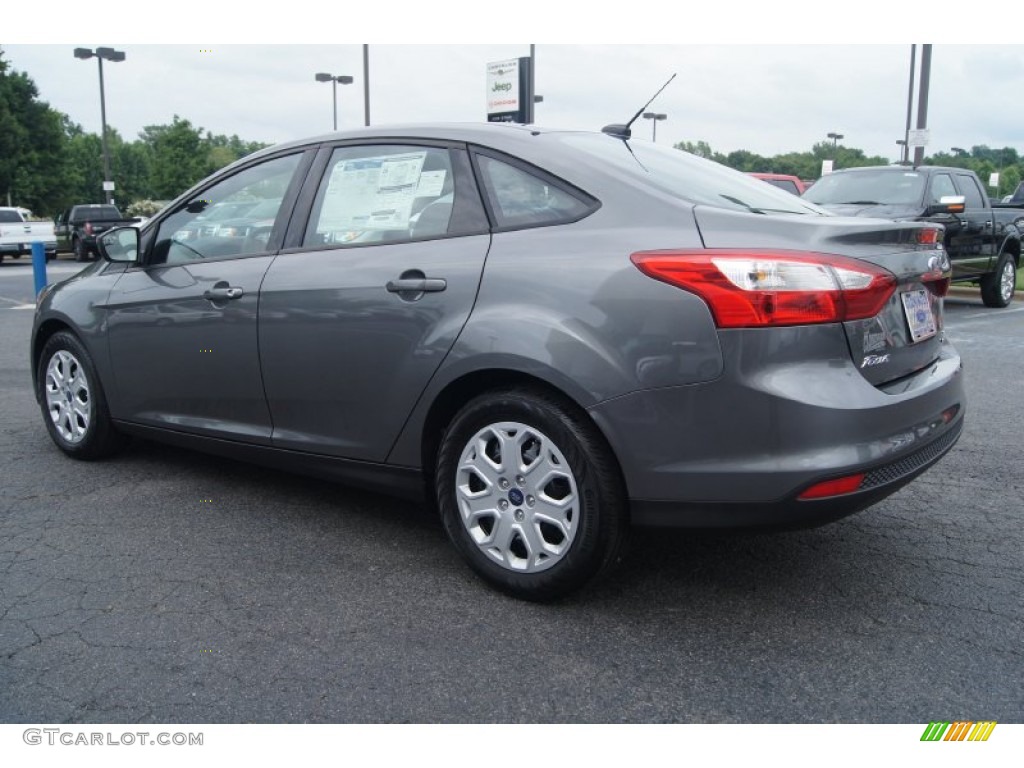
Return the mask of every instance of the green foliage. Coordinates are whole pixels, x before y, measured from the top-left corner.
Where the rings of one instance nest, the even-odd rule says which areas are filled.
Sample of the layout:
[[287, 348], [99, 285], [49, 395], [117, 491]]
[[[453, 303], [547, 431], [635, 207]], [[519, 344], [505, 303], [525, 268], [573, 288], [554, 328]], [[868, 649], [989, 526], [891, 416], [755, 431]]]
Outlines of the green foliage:
[[47, 211], [53, 208], [59, 197], [62, 165], [62, 115], [45, 103], [38, 100], [38, 91], [34, 83], [26, 74], [12, 71], [0, 52], [0, 194], [5, 198], [9, 195], [13, 203], [39, 211]]
[[[776, 173], [794, 175], [807, 181], [819, 178], [822, 160], [834, 159], [836, 169], [890, 164], [890, 160], [880, 156], [866, 156], [862, 150], [841, 145], [834, 147], [829, 141], [817, 142], [808, 152], [791, 152], [766, 158], [745, 150], [732, 151], [727, 155], [715, 152], [706, 141], [676, 143], [676, 148], [744, 172]], [[992, 149], [984, 145], [971, 147], [971, 152], [939, 152], [924, 158], [924, 164], [957, 167], [973, 170], [985, 186], [994, 171], [1000, 174], [998, 190], [986, 186], [987, 190], [993, 197], [1001, 197], [1012, 193], [1024, 177], [1024, 156], [1012, 148]]]
[[[104, 202], [102, 144], [99, 134], [88, 133], [62, 113], [39, 101], [37, 88], [27, 74], [11, 71], [0, 49], [0, 202], [5, 204], [8, 193], [13, 203], [51, 216], [75, 203]], [[237, 136], [214, 135], [176, 115], [169, 125], [148, 125], [135, 141], [125, 141], [115, 129], [107, 127], [112, 179], [116, 182], [115, 200], [123, 207], [147, 198], [172, 199], [203, 178], [266, 145], [242, 140]]]
[[126, 214], [130, 217], [151, 217], [163, 208], [167, 201], [157, 201], [146, 199], [134, 201], [126, 207]]

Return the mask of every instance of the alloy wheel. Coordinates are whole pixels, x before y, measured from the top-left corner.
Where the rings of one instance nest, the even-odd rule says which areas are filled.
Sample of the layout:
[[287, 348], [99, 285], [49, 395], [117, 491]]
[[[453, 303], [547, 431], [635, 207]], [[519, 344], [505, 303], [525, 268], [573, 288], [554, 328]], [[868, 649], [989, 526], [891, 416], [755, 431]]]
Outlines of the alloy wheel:
[[546, 570], [558, 563], [569, 551], [579, 527], [580, 496], [576, 479], [564, 454], [552, 440], [539, 430], [519, 422], [504, 421], [481, 428], [466, 444], [456, 471], [455, 494], [462, 522], [477, 547], [492, 561], [506, 569], [519, 573], [534, 573]]
[[91, 405], [90, 386], [84, 368], [76, 357], [66, 350], [59, 350], [53, 354], [47, 366], [45, 378], [45, 391], [48, 411], [57, 432], [63, 440], [70, 444], [80, 443], [88, 433], [91, 417]]

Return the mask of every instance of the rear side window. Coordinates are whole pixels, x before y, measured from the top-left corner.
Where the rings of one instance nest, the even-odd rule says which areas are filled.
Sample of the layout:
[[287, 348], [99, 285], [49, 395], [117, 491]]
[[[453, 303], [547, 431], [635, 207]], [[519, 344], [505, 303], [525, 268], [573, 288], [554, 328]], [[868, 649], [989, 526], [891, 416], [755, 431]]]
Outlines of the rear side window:
[[485, 155], [477, 155], [478, 162], [483, 182], [499, 229], [573, 222], [592, 211], [596, 204], [566, 190], [549, 179], [541, 178], [521, 168]]
[[17, 211], [11, 210], [0, 210], [0, 223], [11, 223], [19, 222], [23, 221]]
[[966, 208], [970, 209], [983, 208], [985, 207], [983, 196], [974, 178], [965, 174], [958, 174], [958, 180], [961, 192], [966, 198]]

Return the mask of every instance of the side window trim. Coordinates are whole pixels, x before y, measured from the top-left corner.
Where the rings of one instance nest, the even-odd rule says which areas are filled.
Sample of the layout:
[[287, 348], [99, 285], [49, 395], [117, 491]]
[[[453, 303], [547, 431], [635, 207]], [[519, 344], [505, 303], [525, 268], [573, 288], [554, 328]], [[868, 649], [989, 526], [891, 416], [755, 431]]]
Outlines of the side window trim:
[[[568, 182], [540, 168], [520, 159], [480, 145], [470, 145], [470, 154], [478, 188], [481, 190], [483, 200], [493, 232], [503, 232], [574, 223], [591, 215], [601, 207], [601, 201]], [[584, 206], [584, 210], [577, 216], [560, 218], [552, 221], [537, 223], [533, 222], [513, 225], [501, 226], [495, 210], [495, 191], [477, 159], [482, 156], [506, 164], [544, 182], [577, 199]]]
[[208, 190], [230, 179], [259, 165], [292, 156], [299, 156], [299, 160], [279, 207], [267, 246], [266, 251], [234, 255], [210, 256], [203, 261], [219, 261], [270, 255], [279, 252], [288, 223], [294, 214], [296, 200], [314, 159], [316, 146], [284, 151], [278, 154], [261, 157], [237, 168], [229, 176], [214, 175], [207, 184], [190, 190], [180, 197], [175, 205], [169, 207], [149, 229], [142, 248], [143, 258], [133, 268], [145, 269], [165, 267], [164, 263], [152, 264], [153, 250], [157, 240], [156, 236], [165, 221], [181, 211], [192, 201], [198, 198]]

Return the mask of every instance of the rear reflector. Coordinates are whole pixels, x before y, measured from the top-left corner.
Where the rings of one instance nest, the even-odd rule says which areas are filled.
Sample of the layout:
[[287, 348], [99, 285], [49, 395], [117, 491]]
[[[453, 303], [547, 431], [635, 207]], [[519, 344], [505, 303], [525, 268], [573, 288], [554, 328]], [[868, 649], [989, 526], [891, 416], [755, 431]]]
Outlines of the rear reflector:
[[723, 328], [782, 326], [840, 322], [870, 318], [878, 314], [894, 292], [897, 280], [890, 272], [872, 264], [837, 255], [777, 250], [715, 250], [640, 251], [630, 256], [633, 263], [648, 276], [697, 294], [709, 305], [717, 326]]
[[854, 475], [827, 481], [812, 486], [800, 494], [798, 499], [803, 500], [824, 498], [842, 495], [854, 492], [859, 488], [865, 476], [865, 472]]

